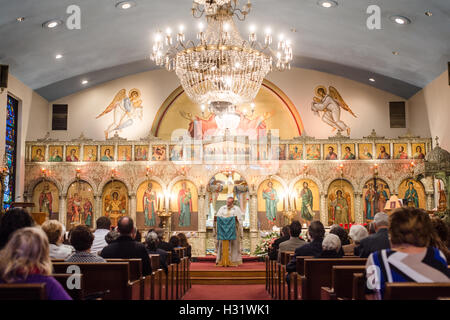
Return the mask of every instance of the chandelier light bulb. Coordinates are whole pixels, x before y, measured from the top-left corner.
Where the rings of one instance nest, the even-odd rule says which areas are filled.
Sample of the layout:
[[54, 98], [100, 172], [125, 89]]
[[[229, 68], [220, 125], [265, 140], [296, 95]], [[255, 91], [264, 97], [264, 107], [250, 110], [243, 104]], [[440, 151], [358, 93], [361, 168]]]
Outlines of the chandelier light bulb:
[[284, 34], [280, 34], [279, 36], [279, 40], [282, 41], [284, 38]]
[[251, 33], [255, 33], [256, 31], [256, 26], [255, 25], [251, 25], [250, 28], [249, 27]]
[[230, 25], [227, 23], [225, 23], [223, 27], [223, 28], [225, 32], [229, 31]]
[[179, 32], [182, 33], [184, 32], [184, 27], [185, 29], [184, 25], [180, 25], [179, 28]]
[[272, 31], [270, 27], [269, 27], [265, 29], [265, 34], [267, 35], [271, 35], [272, 33]]
[[255, 103], [251, 103], [251, 109], [254, 110], [255, 108]]
[[200, 31], [201, 32], [202, 32], [204, 28], [204, 25], [201, 21], [198, 25], [198, 27]]
[[166, 30], [166, 34], [170, 36], [172, 32], [171, 28], [167, 28]]

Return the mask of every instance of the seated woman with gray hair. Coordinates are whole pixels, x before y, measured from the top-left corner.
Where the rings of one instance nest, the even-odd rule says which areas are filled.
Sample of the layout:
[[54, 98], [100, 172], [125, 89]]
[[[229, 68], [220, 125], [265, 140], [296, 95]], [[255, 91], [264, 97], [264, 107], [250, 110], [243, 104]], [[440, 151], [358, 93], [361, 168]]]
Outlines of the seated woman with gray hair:
[[360, 254], [359, 246], [361, 241], [369, 236], [369, 232], [368, 231], [364, 226], [360, 225], [354, 225], [350, 228], [349, 237], [351, 238], [352, 242], [351, 244], [345, 245], [343, 246], [343, 250], [345, 255], [352, 255], [359, 256]]
[[341, 246], [341, 241], [340, 239], [337, 235], [330, 233], [326, 235], [322, 243], [322, 252], [318, 255], [314, 257], [316, 258], [340, 258], [342, 257]]
[[159, 255], [160, 267], [160, 268], [164, 270], [166, 274], [168, 273], [167, 258], [168, 255], [166, 251], [158, 248], [159, 240], [157, 233], [153, 231], [152, 231], [147, 234], [145, 243], [147, 251], [149, 255]]

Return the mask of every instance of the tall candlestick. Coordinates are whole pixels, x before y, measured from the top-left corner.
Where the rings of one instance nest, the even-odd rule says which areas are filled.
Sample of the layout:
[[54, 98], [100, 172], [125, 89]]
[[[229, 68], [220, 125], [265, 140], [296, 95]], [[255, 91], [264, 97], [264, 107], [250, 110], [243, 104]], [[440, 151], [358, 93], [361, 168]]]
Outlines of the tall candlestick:
[[294, 209], [297, 210], [296, 202], [296, 198], [294, 195]]
[[160, 196], [156, 197], [158, 198], [158, 210], [160, 211], [161, 210], [160, 203]]

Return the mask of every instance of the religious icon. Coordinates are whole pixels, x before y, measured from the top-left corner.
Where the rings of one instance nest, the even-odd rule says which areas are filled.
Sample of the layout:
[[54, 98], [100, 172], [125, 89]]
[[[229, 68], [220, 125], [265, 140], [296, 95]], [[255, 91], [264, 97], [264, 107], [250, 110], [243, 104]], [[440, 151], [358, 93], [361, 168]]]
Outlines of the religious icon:
[[426, 198], [425, 189], [422, 183], [413, 179], [409, 178], [403, 181], [398, 187], [398, 196], [403, 202], [404, 206], [414, 207], [424, 209], [426, 209]]
[[181, 145], [170, 145], [170, 161], [182, 161], [183, 159], [183, 150]]
[[412, 144], [412, 148], [414, 153], [413, 155], [413, 159], [425, 159], [425, 144]]
[[408, 181], [410, 182], [407, 182], [408, 188], [405, 193], [404, 197], [404, 201], [403, 201], [408, 207], [412, 207], [419, 208], [419, 198], [417, 190], [414, 188], [414, 184], [412, 181]]
[[97, 161], [97, 146], [86, 145], [85, 147], [84, 145], [84, 161], [89, 162], [93, 162]]
[[105, 136], [105, 139], [108, 139], [109, 134], [113, 131], [119, 131], [131, 126], [135, 123], [135, 122], [138, 117], [142, 121], [143, 113], [143, 109], [140, 90], [135, 88], [130, 90], [127, 97], [126, 89], [121, 89], [115, 96], [113, 100], [103, 112], [95, 118], [97, 119], [113, 111], [113, 121], [107, 128], [104, 132]]
[[354, 160], [356, 159], [355, 152], [355, 145], [353, 144], [343, 144], [342, 147], [343, 152], [342, 157], [343, 160]]
[[297, 145], [289, 145], [289, 160], [302, 160], [303, 158], [303, 145], [299, 144], [295, 144]]
[[91, 186], [87, 183], [83, 181], [77, 181], [72, 184], [69, 188], [67, 196], [67, 227], [69, 228], [74, 225], [85, 225], [91, 227], [93, 226], [93, 204], [94, 200], [93, 193]]
[[148, 156], [149, 148], [148, 146], [135, 146], [135, 161], [146, 161], [148, 160]]
[[192, 207], [192, 195], [190, 190], [187, 186], [186, 182], [182, 182], [182, 187], [179, 192], [178, 195], [178, 211], [180, 216], [179, 221], [179, 226], [182, 227], [186, 227], [191, 225], [191, 213], [193, 208]]
[[[341, 120], [341, 109], [346, 111], [356, 118], [357, 117], [350, 108], [345, 102], [339, 93], [337, 89], [332, 86], [329, 87], [329, 94], [325, 86], [318, 86], [315, 90], [315, 96], [312, 103], [311, 108], [314, 114], [322, 118], [322, 121], [332, 127], [332, 131], [337, 130], [340, 132], [345, 131], [349, 137], [350, 135], [350, 127]], [[322, 115], [319, 114], [323, 111]]]
[[263, 190], [262, 196], [265, 201], [266, 215], [267, 219], [270, 221], [275, 221], [276, 219], [277, 209], [277, 205], [279, 201], [279, 200], [276, 189], [273, 188], [273, 184], [271, 180], [267, 183], [267, 187]]
[[313, 211], [313, 194], [309, 186], [308, 182], [304, 181], [306, 182], [303, 182], [303, 186], [302, 190], [298, 193], [301, 199], [301, 211], [300, 209], [301, 214], [301, 218], [307, 221], [312, 221], [315, 215]]
[[62, 154], [63, 150], [62, 146], [50, 146], [49, 149], [50, 159], [49, 157], [49, 162], [61, 162], [63, 161]]
[[59, 203], [59, 192], [55, 184], [49, 181], [42, 181], [34, 188], [33, 193], [33, 202], [35, 205], [34, 211], [48, 214], [48, 219], [58, 219]]
[[364, 211], [366, 220], [373, 220], [376, 213], [375, 205], [376, 193], [373, 187], [373, 183], [367, 183], [365, 187], [367, 190], [364, 195]]
[[328, 191], [329, 197], [328, 204], [329, 224], [341, 224], [345, 225], [354, 222], [353, 212], [354, 194], [353, 188], [346, 180], [336, 180], [331, 183]]
[[377, 192], [378, 203], [377, 204], [377, 211], [379, 212], [384, 211], [386, 204], [390, 197], [389, 190], [388, 188], [385, 188], [385, 184], [381, 183], [377, 184], [378, 189]]
[[40, 195], [39, 200], [39, 212], [43, 212], [48, 213], [50, 217], [52, 213], [52, 205], [53, 199], [52, 194], [50, 190], [50, 188], [48, 184], [44, 184], [43, 190]]
[[132, 147], [130, 146], [119, 146], [118, 149], [118, 153], [119, 161], [131, 161], [131, 153]]
[[121, 182], [116, 182], [114, 181], [107, 184], [103, 192], [103, 214], [111, 218], [112, 225], [116, 226], [119, 218], [126, 215], [128, 206], [128, 200], [127, 191], [125, 185]]
[[145, 222], [145, 226], [155, 226], [156, 224], [157, 206], [157, 197], [156, 193], [153, 189], [153, 184], [149, 181], [147, 188], [148, 189], [144, 192], [143, 199], [143, 203]]
[[320, 160], [321, 158], [320, 146], [319, 144], [315, 144], [313, 145], [307, 145], [307, 160]]
[[45, 162], [45, 147], [41, 146], [33, 146], [32, 149], [32, 161], [35, 162]]
[[279, 145], [276, 151], [279, 151], [277, 152], [278, 158], [278, 160], [286, 160], [286, 145]]
[[394, 144], [394, 158], [397, 159], [408, 159], [407, 148], [407, 144]]
[[347, 224], [350, 222], [349, 211], [349, 206], [348, 199], [344, 198], [342, 190], [338, 190], [336, 193], [336, 197], [334, 197], [330, 196], [331, 204], [331, 211], [332, 221], [337, 224]]
[[[166, 161], [166, 146], [164, 145], [153, 145], [152, 148], [152, 158], [151, 156], [152, 161]], [[176, 161], [175, 159], [174, 161]]]
[[338, 160], [338, 156], [336, 153], [337, 149], [337, 145], [335, 144], [330, 144], [332, 145], [325, 144], [324, 147], [324, 151], [325, 149], [327, 153], [326, 154], [325, 160]]
[[388, 144], [376, 144], [377, 154], [377, 159], [391, 159], [390, 152], [390, 145]]
[[114, 161], [114, 146], [101, 146], [101, 161]]
[[233, 193], [236, 197], [240, 208], [243, 213], [246, 213], [248, 197], [249, 188], [248, 185], [245, 180], [239, 179], [241, 180], [235, 180], [234, 183]]
[[373, 145], [368, 143], [362, 143], [358, 145], [359, 153], [359, 159], [362, 160], [372, 160], [373, 158]]
[[78, 162], [79, 160], [79, 153], [80, 147], [78, 146], [67, 146], [66, 149], [66, 162]]

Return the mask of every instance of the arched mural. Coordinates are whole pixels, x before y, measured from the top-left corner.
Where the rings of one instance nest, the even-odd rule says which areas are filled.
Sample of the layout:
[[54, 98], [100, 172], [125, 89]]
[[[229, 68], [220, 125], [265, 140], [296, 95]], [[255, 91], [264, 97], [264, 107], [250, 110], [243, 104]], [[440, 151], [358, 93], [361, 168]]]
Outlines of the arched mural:
[[390, 191], [389, 186], [384, 180], [376, 178], [377, 179], [371, 179], [365, 183], [362, 194], [363, 194], [364, 221], [372, 221], [375, 214], [381, 211], [384, 211], [385, 206], [391, 195]]
[[33, 209], [34, 212], [40, 212], [48, 214], [49, 219], [59, 219], [59, 191], [57, 187], [54, 183], [50, 181], [44, 180], [36, 185], [33, 191], [32, 202], [36, 205]]
[[299, 219], [302, 223], [309, 223], [314, 220], [320, 220], [320, 197], [319, 190], [317, 184], [313, 181], [309, 179], [301, 179], [294, 185], [293, 190], [294, 197], [292, 206], [297, 213], [297, 215], [295, 219]]
[[156, 211], [162, 210], [164, 205], [163, 203], [163, 190], [160, 184], [153, 180], [149, 180], [140, 184], [138, 188], [136, 196], [137, 200], [136, 223], [139, 228], [150, 228], [159, 226], [160, 222]]
[[67, 213], [66, 226], [68, 230], [72, 227], [78, 225], [86, 225], [90, 227], [94, 227], [94, 199], [93, 190], [91, 186], [86, 182], [82, 181], [76, 181], [70, 185], [67, 195]]
[[284, 221], [283, 216], [283, 212], [286, 208], [284, 188], [279, 181], [272, 179], [267, 179], [261, 183], [259, 187], [257, 192], [258, 206], [258, 222], [260, 230], [272, 230], [274, 225], [281, 226]]
[[398, 188], [398, 197], [403, 200], [403, 205], [413, 207], [424, 209], [426, 209], [426, 199], [425, 190], [423, 184], [415, 180], [411, 179], [404, 179]]
[[173, 231], [197, 231], [198, 227], [198, 194], [197, 189], [191, 181], [185, 180], [176, 182], [171, 191], [170, 204], [170, 210], [172, 211], [171, 224]]
[[117, 226], [117, 222], [120, 217], [128, 215], [129, 213], [128, 194], [126, 185], [122, 182], [114, 180], [105, 185], [102, 195], [102, 215], [110, 217], [113, 226]]
[[331, 183], [328, 189], [328, 221], [329, 225], [336, 224], [345, 224], [354, 223], [355, 219], [354, 206], [354, 190], [352, 185], [347, 181], [342, 179], [338, 179]]

